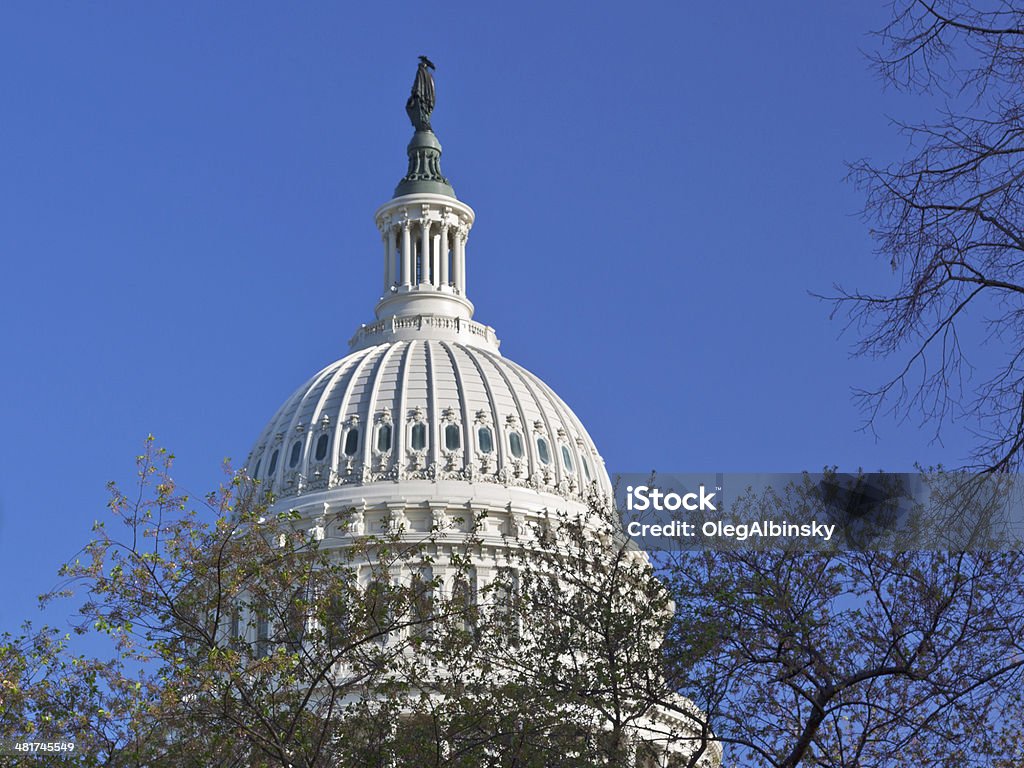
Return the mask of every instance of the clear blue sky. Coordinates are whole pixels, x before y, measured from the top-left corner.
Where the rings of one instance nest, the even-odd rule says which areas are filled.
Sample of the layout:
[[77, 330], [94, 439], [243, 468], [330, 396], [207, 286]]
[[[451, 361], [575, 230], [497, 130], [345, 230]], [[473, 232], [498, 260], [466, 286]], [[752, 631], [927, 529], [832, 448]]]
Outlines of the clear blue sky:
[[857, 191], [843, 181], [846, 160], [898, 158], [907, 148], [887, 117], [918, 117], [920, 101], [883, 90], [861, 54], [886, 16], [883, 2], [870, 2], [594, 3], [3, 3], [0, 12], [0, 237], [4, 375], [0, 379], [0, 630], [33, 613], [34, 596], [54, 583], [57, 566], [87, 540], [91, 522], [105, 515], [105, 481], [131, 478], [133, 457], [149, 432], [179, 455], [179, 478], [196, 494], [216, 486], [222, 457], [243, 461], [252, 441], [285, 397], [320, 367], [345, 354], [353, 329], [370, 320], [381, 282], [380, 241], [371, 217], [405, 171], [404, 148], [412, 132], [403, 109], [420, 52], [437, 62], [438, 102], [433, 124], [445, 149], [443, 165], [459, 196], [478, 211], [468, 251], [469, 292], [480, 320], [497, 328], [504, 353], [544, 378], [582, 417], [612, 470], [795, 471], [822, 467], [908, 469], [915, 461], [956, 463], [969, 446], [955, 431], [939, 446], [915, 424], [882, 421], [879, 441], [861, 431], [849, 387], [879, 382], [887, 366], [848, 357], [852, 340], [807, 291], [826, 291], [836, 279], [857, 286], [884, 286], [892, 275], [873, 255]]

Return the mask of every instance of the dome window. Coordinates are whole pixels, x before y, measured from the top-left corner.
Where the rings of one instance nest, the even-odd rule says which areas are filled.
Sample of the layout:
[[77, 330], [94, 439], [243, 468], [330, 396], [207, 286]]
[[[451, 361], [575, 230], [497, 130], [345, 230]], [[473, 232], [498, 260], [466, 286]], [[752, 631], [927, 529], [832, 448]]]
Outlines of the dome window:
[[344, 446], [344, 452], [346, 456], [354, 456], [358, 448], [359, 436], [359, 432], [358, 428], [351, 428], [347, 431]]
[[257, 460], [252, 476], [254, 478], [259, 476], [260, 469], [262, 460], [262, 456], [261, 458]]
[[570, 473], [574, 473], [573, 463], [568, 446], [562, 444], [561, 451], [563, 465], [566, 471]]
[[550, 464], [551, 458], [549, 448], [546, 439], [542, 437], [538, 437], [536, 443], [538, 451], [538, 455], [541, 462], [546, 465]]
[[270, 655], [271, 650], [270, 635], [270, 619], [261, 613], [257, 618], [256, 627], [256, 643], [255, 654], [257, 658], [262, 658]]
[[523, 458], [524, 454], [524, 449], [522, 439], [518, 432], [513, 431], [509, 433], [509, 445], [511, 454], [516, 458]]
[[449, 424], [444, 428], [445, 446], [447, 450], [452, 451], [458, 450], [461, 446], [461, 432], [459, 426], [455, 424]]
[[489, 426], [480, 426], [477, 431], [478, 446], [481, 453], [488, 454], [493, 453], [493, 435]]
[[289, 462], [289, 467], [293, 468], [297, 466], [301, 457], [301, 451], [302, 445], [301, 440], [296, 440], [293, 444], [290, 455]]
[[586, 456], [581, 456], [581, 461], [584, 473], [588, 482], [592, 480], [588, 462], [585, 457]]
[[231, 612], [229, 622], [229, 640], [236, 645], [242, 636], [241, 631], [241, 618], [240, 611], [236, 606]]
[[327, 455], [329, 444], [329, 435], [324, 432], [318, 439], [315, 450], [315, 461], [323, 461]]
[[275, 449], [271, 456], [270, 465], [269, 464], [267, 475], [272, 477], [276, 471], [279, 451]]
[[392, 428], [390, 424], [379, 424], [377, 432], [377, 452], [384, 453], [391, 451], [392, 435]]
[[418, 422], [413, 425], [411, 429], [411, 446], [413, 450], [424, 450], [426, 447], [426, 425], [421, 422]]

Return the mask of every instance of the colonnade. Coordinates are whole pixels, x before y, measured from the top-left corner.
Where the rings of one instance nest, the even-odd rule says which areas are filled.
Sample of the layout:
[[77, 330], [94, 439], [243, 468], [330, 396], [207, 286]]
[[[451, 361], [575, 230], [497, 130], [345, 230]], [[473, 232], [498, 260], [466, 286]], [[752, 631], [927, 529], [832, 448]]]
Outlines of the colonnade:
[[465, 265], [465, 246], [468, 234], [468, 227], [443, 221], [428, 219], [406, 220], [385, 227], [382, 233], [384, 245], [384, 294], [388, 294], [394, 286], [406, 288], [427, 284], [436, 288], [451, 287], [458, 295], [465, 295], [466, 286]]

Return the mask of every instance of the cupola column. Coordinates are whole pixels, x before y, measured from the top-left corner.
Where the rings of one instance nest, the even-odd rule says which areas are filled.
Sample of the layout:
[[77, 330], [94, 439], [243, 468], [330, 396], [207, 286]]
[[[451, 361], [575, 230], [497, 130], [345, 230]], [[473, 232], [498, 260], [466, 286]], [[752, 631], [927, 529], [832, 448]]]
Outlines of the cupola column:
[[459, 234], [457, 229], [453, 229], [452, 234], [452, 287], [457, 294], [462, 292], [460, 286], [461, 282], [460, 273], [459, 250]]
[[394, 245], [395, 235], [394, 228], [388, 225], [383, 232], [384, 248], [384, 295], [388, 294], [395, 281], [394, 275], [395, 255], [395, 250]]
[[440, 278], [440, 253], [441, 249], [439, 229], [438, 226], [432, 226], [431, 248], [432, 280], [432, 285], [439, 288], [442, 284]]
[[431, 271], [430, 236], [431, 224], [429, 219], [423, 218], [420, 223], [421, 229], [420, 265], [421, 273], [419, 281], [420, 284], [431, 283]]
[[446, 288], [450, 285], [449, 264], [449, 223], [443, 222], [441, 226], [439, 245], [440, 273], [440, 284], [442, 288]]
[[402, 221], [402, 271], [401, 282], [403, 287], [409, 287], [412, 282], [411, 277], [412, 251], [411, 242], [410, 223], [408, 219]]
[[466, 244], [468, 237], [468, 228], [463, 230], [461, 237], [460, 252], [460, 275], [462, 283], [462, 293], [466, 294]]
[[454, 261], [456, 265], [455, 287], [459, 294], [465, 295], [466, 289], [465, 258], [466, 231], [461, 226], [456, 230], [455, 237], [455, 250]]

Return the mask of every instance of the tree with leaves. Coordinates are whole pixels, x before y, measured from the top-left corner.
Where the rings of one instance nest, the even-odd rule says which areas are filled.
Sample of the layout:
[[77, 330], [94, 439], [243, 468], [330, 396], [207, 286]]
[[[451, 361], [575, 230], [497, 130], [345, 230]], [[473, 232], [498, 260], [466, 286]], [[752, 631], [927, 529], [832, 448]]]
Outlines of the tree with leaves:
[[[83, 663], [92, 676], [77, 683], [62, 647], [41, 636], [42, 678], [78, 695], [65, 701], [68, 715], [50, 730], [79, 737], [80, 765], [143, 766], [468, 766], [618, 766], [635, 757], [691, 749], [693, 736], [671, 718], [663, 722], [652, 716], [664, 635], [672, 609], [647, 559], [624, 538], [606, 508], [578, 518], [555, 514], [520, 535], [498, 542], [474, 534], [480, 519], [453, 532], [437, 527], [426, 536], [387, 526], [384, 531], [339, 530], [288, 511], [271, 514], [273, 500], [241, 473], [199, 506], [178, 492], [170, 473], [172, 457], [149, 442], [138, 462], [138, 486], [130, 495], [111, 485], [110, 522], [96, 524], [94, 539], [62, 571], [65, 581], [46, 600], [82, 594], [80, 633], [99, 631], [114, 641], [116, 664]], [[27, 672], [20, 717], [9, 720], [0, 735], [23, 736], [45, 731], [42, 715], [56, 710], [46, 686], [33, 686]], [[444, 550], [443, 579], [430, 567]], [[701, 765], [714, 765], [713, 749]]]
[[[461, 535], [446, 584], [428, 571], [445, 531], [415, 538], [400, 530], [346, 535], [344, 547], [293, 514], [270, 515], [263, 495], [240, 475], [207, 502], [205, 517], [177, 492], [169, 475], [170, 457], [150, 445], [139, 459], [139, 489], [130, 496], [112, 489], [112, 526], [98, 525], [95, 538], [65, 569], [66, 583], [51, 600], [76, 587], [85, 594], [80, 632], [100, 630], [116, 643], [111, 663], [70, 655], [67, 639], [49, 630], [0, 641], [0, 737], [75, 738], [79, 750], [66, 764], [88, 766], [538, 766], [706, 766], [727, 765], [786, 767], [1008, 766], [1020, 764], [1024, 651], [1024, 563], [1021, 552], [991, 548], [970, 553], [860, 550], [790, 551], [751, 547], [647, 556], [624, 537], [613, 510], [597, 504], [584, 516], [555, 512], [498, 544]], [[805, 484], [776, 497], [747, 496], [732, 513], [760, 517], [825, 503]], [[499, 563], [495, 577], [476, 585], [475, 568]]]
[[[701, 727], [704, 719], [670, 685], [664, 669], [665, 642], [673, 619], [674, 606], [649, 557], [625, 536], [613, 509], [595, 499], [585, 517], [567, 512], [554, 513], [514, 542], [507, 565], [481, 595], [488, 609], [483, 613], [478, 652], [488, 660], [492, 679], [503, 681], [498, 699], [487, 689], [485, 698], [503, 703], [509, 710], [493, 724], [516, 722], [514, 731], [500, 730], [487, 738], [492, 752], [502, 765], [585, 766], [718, 766], [720, 751], [711, 733]], [[521, 762], [526, 755], [534, 755], [535, 762]]]
[[92, 766], [105, 765], [107, 756], [129, 748], [143, 754], [142, 744], [151, 743], [155, 727], [142, 716], [155, 692], [154, 682], [143, 674], [127, 675], [125, 662], [117, 657], [103, 661], [83, 655], [73, 655], [70, 650], [71, 636], [48, 626], [36, 630], [26, 621], [19, 636], [5, 633], [0, 637], [0, 739], [7, 739], [9, 751], [3, 764], [15, 766], [38, 766], [45, 755], [17, 751], [15, 743], [42, 742], [59, 745], [61, 761], [71, 765]]
[[[414, 681], [422, 628], [435, 619], [420, 610], [424, 594], [437, 584], [396, 577], [409, 564], [423, 561], [429, 536], [415, 542], [387, 532], [353, 537], [345, 547], [322, 547], [323, 529], [304, 527], [295, 513], [269, 514], [267, 496], [241, 473], [196, 511], [189, 498], [179, 495], [169, 473], [173, 457], [149, 441], [146, 452], [138, 457], [138, 489], [130, 496], [111, 486], [112, 525], [97, 522], [94, 539], [61, 571], [66, 581], [45, 600], [69, 596], [75, 588], [85, 593], [78, 632], [97, 630], [112, 637], [121, 666], [111, 667], [99, 689], [118, 700], [125, 715], [114, 738], [85, 744], [103, 765], [255, 765], [307, 767], [343, 764], [357, 744], [371, 742], [387, 712], [395, 712]], [[123, 690], [146, 692], [129, 713]], [[8, 733], [25, 732], [25, 723], [11, 723]], [[80, 734], [83, 728], [67, 724], [65, 732]], [[91, 713], [93, 721], [103, 721], [107, 713]]]

